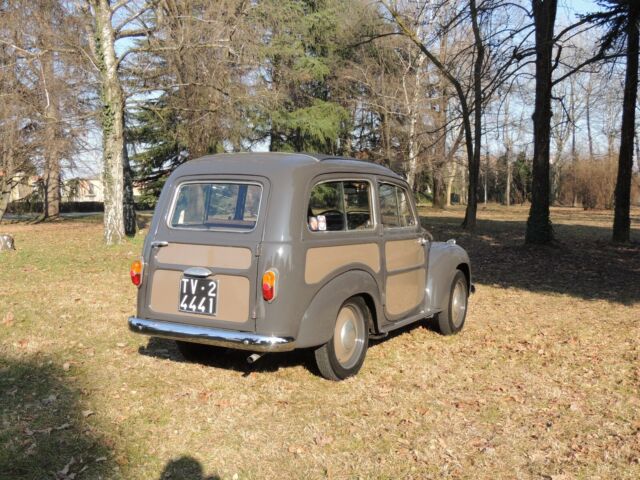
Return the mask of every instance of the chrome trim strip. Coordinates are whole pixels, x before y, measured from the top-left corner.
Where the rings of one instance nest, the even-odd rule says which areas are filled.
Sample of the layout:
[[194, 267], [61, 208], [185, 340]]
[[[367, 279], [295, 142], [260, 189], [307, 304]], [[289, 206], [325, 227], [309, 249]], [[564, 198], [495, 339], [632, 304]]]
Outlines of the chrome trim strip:
[[160, 321], [130, 317], [128, 321], [130, 330], [137, 333], [176, 340], [181, 340], [210, 345], [234, 348], [244, 350], [263, 352], [276, 352], [289, 351], [295, 349], [295, 340], [290, 337], [281, 337], [258, 335], [252, 333], [177, 323]]

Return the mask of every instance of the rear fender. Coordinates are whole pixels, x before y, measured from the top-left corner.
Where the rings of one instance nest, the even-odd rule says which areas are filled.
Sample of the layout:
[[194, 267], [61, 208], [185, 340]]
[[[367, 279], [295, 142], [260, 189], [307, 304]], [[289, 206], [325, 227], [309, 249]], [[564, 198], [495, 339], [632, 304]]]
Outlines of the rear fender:
[[464, 249], [454, 243], [446, 242], [433, 242], [430, 248], [429, 257], [429, 264], [427, 287], [428, 296], [430, 305], [427, 310], [436, 313], [446, 309], [449, 298], [451, 283], [456, 272], [459, 268], [466, 274], [469, 288], [471, 284], [470, 271], [470, 263], [468, 255]]
[[335, 277], [323, 286], [314, 297], [302, 318], [296, 341], [296, 348], [322, 345], [331, 339], [339, 309], [346, 300], [355, 295], [361, 295], [368, 296], [367, 304], [376, 310], [371, 312], [373, 319], [379, 318], [380, 306], [378, 299], [379, 295], [378, 285], [372, 275], [362, 270], [353, 270]]

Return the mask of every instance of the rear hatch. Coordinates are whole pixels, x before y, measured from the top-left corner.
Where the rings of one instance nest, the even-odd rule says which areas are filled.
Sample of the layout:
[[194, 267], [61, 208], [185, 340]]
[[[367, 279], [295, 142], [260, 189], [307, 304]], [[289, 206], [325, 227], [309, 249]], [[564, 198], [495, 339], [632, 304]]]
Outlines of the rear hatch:
[[171, 186], [172, 190], [165, 205], [159, 205], [158, 217], [147, 248], [144, 311], [148, 318], [196, 325], [245, 331], [255, 331], [255, 305], [257, 300], [258, 254], [263, 235], [269, 189], [268, 181], [261, 177], [233, 176], [181, 177]]

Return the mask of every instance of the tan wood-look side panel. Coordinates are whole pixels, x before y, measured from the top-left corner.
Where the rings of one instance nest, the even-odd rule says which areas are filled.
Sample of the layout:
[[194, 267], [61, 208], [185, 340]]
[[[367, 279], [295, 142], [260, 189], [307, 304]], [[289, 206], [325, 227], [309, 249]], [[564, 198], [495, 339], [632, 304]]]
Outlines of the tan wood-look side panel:
[[164, 247], [160, 248], [157, 254], [157, 261], [161, 263], [191, 266], [212, 267], [244, 270], [251, 268], [252, 252], [249, 248], [217, 246], [172, 243]]
[[214, 321], [216, 320], [243, 323], [248, 321], [249, 315], [250, 283], [246, 277], [227, 275], [215, 275], [209, 278], [218, 281], [218, 293], [217, 314], [213, 316], [195, 315], [178, 311], [179, 299], [179, 284], [183, 273], [178, 271], [156, 270], [153, 275], [151, 290], [150, 307], [153, 311], [187, 317], [209, 318]]
[[386, 308], [388, 313], [395, 316], [409, 311], [417, 307], [423, 300], [425, 293], [426, 270], [423, 267], [412, 271], [388, 276], [386, 282]]
[[386, 268], [388, 272], [414, 267], [424, 267], [425, 261], [425, 247], [419, 243], [417, 238], [408, 240], [386, 241], [385, 247]]
[[378, 245], [374, 243], [368, 243], [366, 244], [360, 244], [337, 246], [311, 248], [307, 250], [305, 270], [305, 282], [308, 284], [318, 283], [332, 272], [340, 268], [351, 264], [358, 263], [366, 265], [376, 273], [380, 271], [380, 254]]

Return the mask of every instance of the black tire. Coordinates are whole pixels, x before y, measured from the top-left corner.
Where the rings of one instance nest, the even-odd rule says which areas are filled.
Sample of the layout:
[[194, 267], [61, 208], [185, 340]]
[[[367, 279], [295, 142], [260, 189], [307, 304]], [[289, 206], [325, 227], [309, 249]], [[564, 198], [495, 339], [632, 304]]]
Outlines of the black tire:
[[467, 312], [469, 292], [468, 283], [466, 277], [462, 271], [457, 270], [451, 283], [450, 290], [449, 299], [446, 310], [438, 313], [436, 317], [440, 333], [444, 335], [450, 335], [458, 333], [463, 327], [465, 322]]
[[315, 358], [317, 366], [322, 376], [328, 380], [339, 381], [354, 375], [358, 372], [364, 363], [369, 339], [370, 312], [362, 297], [352, 297], [341, 306], [336, 321], [332, 338], [325, 344], [315, 350]]
[[190, 362], [203, 363], [209, 362], [216, 356], [224, 352], [225, 349], [213, 346], [195, 343], [180, 341], [176, 341], [177, 347], [184, 359]]

